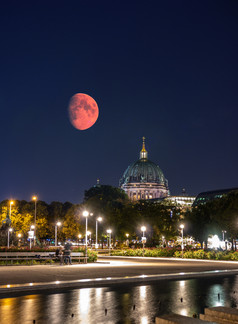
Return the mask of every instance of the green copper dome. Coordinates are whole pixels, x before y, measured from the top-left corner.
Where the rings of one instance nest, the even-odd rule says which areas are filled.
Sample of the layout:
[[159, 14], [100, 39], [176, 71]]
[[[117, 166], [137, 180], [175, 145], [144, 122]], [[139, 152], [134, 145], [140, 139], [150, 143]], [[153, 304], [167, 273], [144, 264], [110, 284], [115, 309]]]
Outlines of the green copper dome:
[[120, 181], [120, 186], [127, 183], [137, 183], [141, 182], [148, 183], [155, 183], [163, 185], [167, 187], [168, 183], [163, 174], [163, 173], [160, 168], [156, 164], [151, 161], [147, 159], [139, 159], [139, 160], [135, 162], [129, 166], [128, 167], [124, 173]]
[[131, 183], [155, 183], [159, 185], [161, 185], [167, 188], [168, 188], [168, 182], [165, 178], [163, 173], [159, 166], [154, 163], [148, 159], [148, 154], [146, 150], [145, 151], [145, 146], [144, 137], [143, 139], [143, 144], [142, 149], [140, 152], [140, 159], [133, 163], [127, 168], [122, 177], [120, 180], [120, 187], [127, 184]]

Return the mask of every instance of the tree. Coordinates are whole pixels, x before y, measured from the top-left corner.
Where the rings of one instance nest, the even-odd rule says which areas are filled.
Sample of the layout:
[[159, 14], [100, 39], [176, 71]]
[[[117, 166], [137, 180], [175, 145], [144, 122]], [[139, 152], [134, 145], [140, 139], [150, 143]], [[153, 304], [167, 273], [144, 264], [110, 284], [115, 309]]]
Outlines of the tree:
[[238, 225], [237, 221], [238, 209], [238, 192], [236, 191], [223, 196], [222, 198], [219, 198], [193, 208], [192, 211], [188, 212], [185, 217], [189, 227], [189, 231], [194, 238], [202, 243], [207, 241], [208, 236], [212, 234], [218, 234], [221, 239], [222, 230], [227, 230], [227, 237], [231, 240], [235, 239], [238, 235]]
[[123, 228], [123, 221], [125, 218], [125, 214], [123, 213], [124, 207], [129, 201], [128, 197], [123, 190], [111, 186], [105, 185], [99, 185], [91, 188], [85, 192], [84, 203], [84, 208], [93, 213], [95, 218], [99, 216], [103, 216], [103, 222], [104, 228], [111, 228], [114, 238], [121, 238], [126, 233], [122, 234]]
[[84, 226], [81, 224], [80, 219], [80, 212], [82, 208], [81, 205], [72, 205], [68, 210], [64, 216], [62, 225], [62, 229], [60, 229], [58, 233], [60, 238], [64, 240], [69, 239], [77, 240], [79, 234], [84, 232]]

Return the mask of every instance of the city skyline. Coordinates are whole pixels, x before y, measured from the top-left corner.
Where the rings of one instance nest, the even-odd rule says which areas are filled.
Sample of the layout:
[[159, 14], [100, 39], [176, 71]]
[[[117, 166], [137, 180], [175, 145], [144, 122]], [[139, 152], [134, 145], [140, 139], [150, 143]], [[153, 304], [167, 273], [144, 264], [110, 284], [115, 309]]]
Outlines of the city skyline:
[[[119, 181], [128, 166], [139, 158], [143, 135], [146, 139], [146, 147], [150, 160], [159, 165], [167, 179], [171, 195], [179, 195], [184, 187], [188, 194], [195, 195], [204, 191], [237, 187], [238, 182], [237, 165], [238, 161], [237, 144], [238, 133], [237, 128], [238, 107], [237, 87], [238, 61], [238, 4], [233, 1], [192, 2], [188, 1], [167, 3], [154, 1], [146, 5], [142, 1], [114, 4], [108, 1], [87, 3], [83, 2], [38, 4], [26, 1], [20, 4], [3, 3], [1, 13], [2, 49], [0, 56], [2, 62], [0, 99], [1, 109], [1, 123], [0, 132], [2, 140], [1, 179], [0, 199], [30, 200], [34, 193], [41, 200], [48, 202], [54, 201], [82, 203], [84, 191], [96, 184], [98, 177], [101, 184], [119, 187]], [[99, 118], [89, 130], [78, 131], [69, 123], [68, 108], [70, 98], [77, 93], [86, 93], [98, 103]]]

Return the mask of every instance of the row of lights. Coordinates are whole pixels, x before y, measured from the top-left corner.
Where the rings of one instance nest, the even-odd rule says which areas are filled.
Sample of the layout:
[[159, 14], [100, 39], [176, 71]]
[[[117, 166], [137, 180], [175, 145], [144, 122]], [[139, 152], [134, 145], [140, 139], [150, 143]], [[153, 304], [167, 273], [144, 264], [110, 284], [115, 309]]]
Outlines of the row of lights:
[[[31, 226], [31, 230], [34, 229], [34, 244], [35, 246], [36, 232], [36, 208], [37, 196], [33, 196], [32, 199], [35, 203], [35, 204], [34, 225]], [[94, 214], [84, 210], [83, 215], [86, 219], [86, 234], [85, 232], [86, 240], [86, 258], [87, 256], [87, 235], [88, 235], [92, 234], [87, 230], [87, 219], [89, 215], [91, 216]], [[96, 220], [96, 249], [98, 245], [97, 243], [98, 221], [100, 222], [102, 221], [102, 217], [98, 217]], [[146, 227], [142, 225], [141, 230], [143, 234], [143, 257], [144, 255], [144, 244], [146, 240], [144, 236], [145, 230], [146, 232]], [[55, 246], [57, 246], [57, 226], [61, 226], [61, 222], [57, 222], [55, 226]], [[180, 226], [182, 233], [182, 258], [183, 256], [183, 248], [184, 250], [183, 241], [183, 232], [184, 226], [182, 223]], [[108, 229], [107, 232], [109, 234], [110, 240], [109, 249], [109, 253], [110, 255], [111, 237], [112, 230]], [[9, 247], [9, 232], [12, 232], [13, 228], [9, 228], [8, 233], [8, 249]], [[10, 219], [11, 217], [11, 206], [15, 203], [11, 199], [10, 204]], [[19, 239], [21, 236], [21, 234], [18, 234]], [[128, 239], [129, 234], [126, 234], [126, 235]], [[81, 234], [79, 234], [79, 238], [81, 238]], [[31, 244], [31, 239], [30, 242]]]
[[[92, 216], [93, 214], [85, 210], [84, 212], [83, 210], [83, 216], [85, 217], [86, 221], [85, 239], [85, 250], [86, 264], [87, 262], [87, 240], [88, 232], [87, 228], [88, 224], [88, 219], [89, 215]], [[98, 217], [96, 220], [96, 249], [98, 246], [98, 232], [98, 221], [100, 222], [102, 221], [102, 217]], [[111, 236], [112, 230], [110, 229], [108, 229], [107, 232], [109, 235], [109, 254], [110, 256], [111, 240]]]

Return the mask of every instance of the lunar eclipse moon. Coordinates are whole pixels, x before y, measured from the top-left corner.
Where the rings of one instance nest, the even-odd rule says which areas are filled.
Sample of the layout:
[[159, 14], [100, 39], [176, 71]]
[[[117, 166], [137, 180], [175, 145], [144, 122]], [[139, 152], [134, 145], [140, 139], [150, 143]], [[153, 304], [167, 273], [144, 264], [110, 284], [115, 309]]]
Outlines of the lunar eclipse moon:
[[77, 93], [71, 97], [68, 108], [70, 121], [71, 123], [76, 129], [81, 130], [85, 130], [89, 128], [93, 125], [94, 125], [97, 120], [99, 113], [99, 111], [98, 106], [96, 102], [93, 98], [86, 94], [81, 93]]

